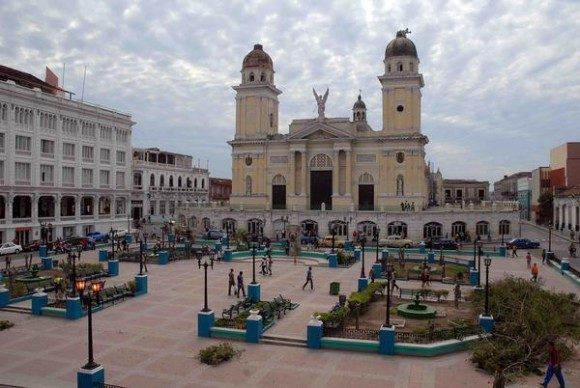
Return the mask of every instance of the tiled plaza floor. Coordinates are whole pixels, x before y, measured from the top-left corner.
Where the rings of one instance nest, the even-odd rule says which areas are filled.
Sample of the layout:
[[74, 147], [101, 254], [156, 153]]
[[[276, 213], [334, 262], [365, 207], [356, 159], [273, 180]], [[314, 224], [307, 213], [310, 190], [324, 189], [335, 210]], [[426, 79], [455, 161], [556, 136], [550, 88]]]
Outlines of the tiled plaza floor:
[[[463, 352], [431, 359], [412, 357], [384, 357], [377, 354], [356, 353], [265, 345], [250, 345], [240, 342], [233, 343], [243, 352], [240, 358], [217, 367], [202, 366], [196, 358], [199, 349], [219, 341], [211, 339], [199, 339], [196, 335], [197, 313], [203, 306], [203, 272], [197, 268], [197, 261], [182, 261], [165, 266], [149, 265], [149, 294], [116, 305], [94, 314], [94, 334], [95, 360], [105, 366], [107, 382], [127, 387], [334, 387], [439, 387], [443, 388], [464, 387], [474, 388], [491, 386], [491, 377], [475, 368], [468, 362], [469, 352]], [[76, 321], [11, 313], [0, 310], [0, 319], [9, 319], [17, 325], [0, 333], [0, 383], [31, 387], [75, 387], [76, 370], [86, 362], [87, 334], [86, 318]], [[360, 263], [348, 269], [314, 268], [315, 291], [301, 289], [307, 267], [287, 260], [274, 260], [273, 277], [256, 275], [262, 286], [262, 299], [269, 299], [281, 294], [301, 304], [299, 308], [290, 312], [273, 326], [267, 333], [305, 337], [305, 326], [314, 311], [327, 311], [338, 299], [328, 294], [330, 281], [340, 281], [342, 293], [354, 292], [360, 272]], [[216, 263], [214, 270], [209, 270], [209, 304], [219, 318], [223, 309], [237, 299], [227, 296], [227, 274], [230, 268], [244, 271], [246, 284], [251, 281], [251, 262]], [[491, 269], [491, 279], [499, 278], [508, 273], [529, 278], [524, 258], [516, 259], [494, 259]], [[540, 265], [540, 277], [544, 278], [547, 288], [577, 293], [579, 288], [550, 267]], [[577, 360], [563, 365], [568, 387], [580, 387], [580, 372]], [[118, 283], [132, 278], [138, 270], [138, 264], [120, 263], [121, 276], [107, 283]], [[542, 378], [533, 376], [516, 383], [513, 387], [534, 387]], [[95, 253], [83, 255], [83, 260], [97, 260]], [[402, 287], [414, 287], [418, 285], [399, 282]], [[367, 255], [367, 272], [373, 259]], [[433, 287], [447, 287], [434, 282]]]

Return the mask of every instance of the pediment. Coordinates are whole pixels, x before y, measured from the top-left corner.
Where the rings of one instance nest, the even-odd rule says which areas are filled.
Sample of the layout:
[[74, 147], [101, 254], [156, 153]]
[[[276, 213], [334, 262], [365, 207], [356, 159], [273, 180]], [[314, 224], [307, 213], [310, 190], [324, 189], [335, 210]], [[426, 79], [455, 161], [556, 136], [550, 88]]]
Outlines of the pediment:
[[323, 123], [317, 122], [307, 126], [301, 130], [289, 136], [289, 140], [296, 139], [305, 139], [309, 140], [328, 139], [352, 139], [353, 137], [351, 134], [335, 127]]

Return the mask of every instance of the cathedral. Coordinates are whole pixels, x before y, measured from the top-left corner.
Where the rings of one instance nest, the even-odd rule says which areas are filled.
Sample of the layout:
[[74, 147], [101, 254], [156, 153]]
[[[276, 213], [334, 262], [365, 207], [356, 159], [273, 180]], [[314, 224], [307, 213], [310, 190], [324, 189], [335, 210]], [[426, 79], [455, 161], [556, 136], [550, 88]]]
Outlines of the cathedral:
[[197, 208], [188, 215], [197, 232], [215, 227], [233, 234], [240, 228], [252, 234], [263, 234], [270, 237], [280, 236], [291, 226], [323, 236], [335, 229], [339, 238], [344, 238], [355, 230], [371, 236], [378, 231], [381, 238], [391, 235], [403, 235], [418, 241], [429, 238], [452, 237], [462, 233], [492, 237], [513, 235], [513, 225], [519, 220], [513, 209], [479, 201], [477, 209], [471, 201], [456, 207], [436, 206], [442, 190], [433, 177], [441, 176], [431, 172], [425, 160], [425, 149], [428, 139], [421, 131], [421, 89], [425, 84], [419, 69], [420, 62], [415, 44], [408, 38], [407, 30], [401, 31], [387, 44], [383, 61], [383, 73], [377, 77], [382, 91], [382, 128], [371, 128], [367, 121], [367, 108], [360, 93], [354, 102], [351, 117], [327, 117], [325, 113], [327, 101], [332, 99], [332, 90], [312, 90], [318, 109], [316, 117], [292, 120], [288, 133], [279, 133], [279, 95], [283, 92], [276, 87], [273, 60], [259, 43], [243, 59], [240, 84], [233, 87], [236, 93], [235, 138], [228, 142], [232, 149], [232, 190], [229, 207]]
[[407, 202], [413, 209], [421, 210], [428, 205], [428, 174], [424, 148], [429, 139], [421, 133], [421, 89], [424, 85], [415, 44], [406, 36], [406, 31], [399, 31], [394, 39], [387, 45], [384, 58], [384, 73], [378, 76], [382, 91], [382, 128], [374, 129], [367, 123], [367, 108], [360, 94], [352, 106], [352, 117], [325, 117], [325, 106], [330, 90], [321, 95], [313, 90], [318, 107], [318, 117], [291, 121], [288, 134], [280, 134], [278, 126], [278, 95], [282, 93], [275, 85], [273, 60], [258, 43], [244, 58], [241, 73], [241, 83], [234, 87], [236, 94], [236, 130], [234, 140], [229, 142], [232, 148], [232, 192], [230, 203], [233, 208], [256, 209], [328, 210], [351, 211], [376, 211], [401, 210], [401, 203]]

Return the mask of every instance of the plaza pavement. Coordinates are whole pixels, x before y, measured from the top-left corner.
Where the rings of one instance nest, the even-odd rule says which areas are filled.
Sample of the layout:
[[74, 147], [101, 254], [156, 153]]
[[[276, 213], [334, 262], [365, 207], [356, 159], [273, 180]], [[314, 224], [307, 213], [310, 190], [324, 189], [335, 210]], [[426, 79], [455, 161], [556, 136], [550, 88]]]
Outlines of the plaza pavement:
[[[95, 360], [105, 366], [107, 383], [130, 387], [338, 387], [415, 387], [420, 388], [491, 387], [492, 377], [474, 368], [469, 362], [469, 352], [464, 352], [433, 358], [405, 357], [386, 357], [376, 354], [322, 350], [260, 344], [233, 343], [242, 352], [241, 357], [216, 367], [201, 364], [195, 357], [201, 348], [221, 342], [215, 339], [201, 339], [197, 337], [197, 313], [203, 306], [203, 270], [198, 269], [196, 260], [174, 262], [166, 266], [149, 265], [149, 294], [110, 307], [93, 315]], [[0, 320], [9, 319], [17, 325], [0, 333], [0, 384], [33, 387], [75, 387], [76, 370], [86, 362], [87, 342], [87, 318], [75, 321], [0, 311]], [[327, 311], [336, 301], [338, 297], [329, 295], [329, 282], [339, 280], [342, 294], [354, 291], [360, 271], [360, 262], [348, 269], [314, 268], [315, 291], [301, 290], [307, 267], [302, 263], [295, 265], [289, 260], [274, 261], [273, 276], [256, 275], [262, 286], [262, 299], [270, 299], [280, 294], [301, 305], [284, 316], [266, 333], [304, 337], [308, 320], [314, 311]], [[237, 298], [227, 296], [227, 274], [230, 268], [244, 271], [246, 285], [251, 281], [251, 261], [228, 263], [216, 263], [213, 271], [209, 269], [209, 304], [219, 319], [223, 308], [230, 306]], [[509, 273], [526, 278], [530, 276], [524, 258], [516, 259], [494, 259], [491, 268], [490, 279], [497, 279]], [[540, 265], [540, 275], [548, 289], [578, 293], [578, 287], [551, 268]], [[580, 387], [580, 372], [578, 358], [563, 365], [568, 387]], [[138, 271], [138, 264], [120, 263], [120, 277], [107, 279], [107, 285], [120, 283], [133, 278]], [[535, 387], [542, 377], [532, 376], [511, 385], [515, 387]], [[95, 252], [83, 253], [83, 260], [97, 261]], [[366, 254], [367, 273], [374, 260], [374, 254]], [[418, 282], [401, 282], [402, 287], [419, 287]], [[433, 282], [434, 288], [451, 286]]]

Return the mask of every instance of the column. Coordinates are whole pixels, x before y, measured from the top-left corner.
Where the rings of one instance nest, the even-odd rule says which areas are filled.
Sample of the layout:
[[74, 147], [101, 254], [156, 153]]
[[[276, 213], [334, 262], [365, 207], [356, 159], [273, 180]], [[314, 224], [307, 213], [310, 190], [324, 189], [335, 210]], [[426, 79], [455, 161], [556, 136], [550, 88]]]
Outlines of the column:
[[55, 198], [55, 221], [58, 222], [60, 221], [61, 213], [61, 201], [62, 197], [61, 194], [57, 194], [54, 198]]
[[352, 184], [352, 165], [351, 160], [352, 154], [351, 150], [346, 150], [346, 158], [345, 185], [346, 183], [345, 191], [345, 195], [347, 196], [351, 196]]
[[333, 160], [332, 181], [332, 187], [333, 197], [339, 195], [339, 150], [334, 149], [336, 150], [333, 150]]
[[74, 195], [75, 201], [75, 219], [79, 220], [81, 217], [81, 203], [82, 197], [79, 195], [75, 196]]
[[302, 184], [301, 189], [301, 193], [302, 197], [307, 195], [307, 191], [306, 180], [307, 180], [306, 175], [306, 171], [309, 167], [308, 159], [307, 156], [306, 151], [301, 151], [302, 159], [302, 168], [301, 172], [302, 176], [301, 183]]
[[35, 194], [31, 195], [30, 194], [31, 204], [31, 218], [33, 221], [33, 222], [38, 220], [38, 201], [39, 197]]
[[[12, 224], [13, 216], [13, 206], [14, 196], [11, 192], [6, 198], [6, 215], [5, 219], [7, 224]], [[10, 241], [7, 238], [6, 241]]]
[[291, 150], [290, 152], [289, 150], [289, 172], [287, 182], [287, 196], [294, 196], [295, 194], [295, 152]]

